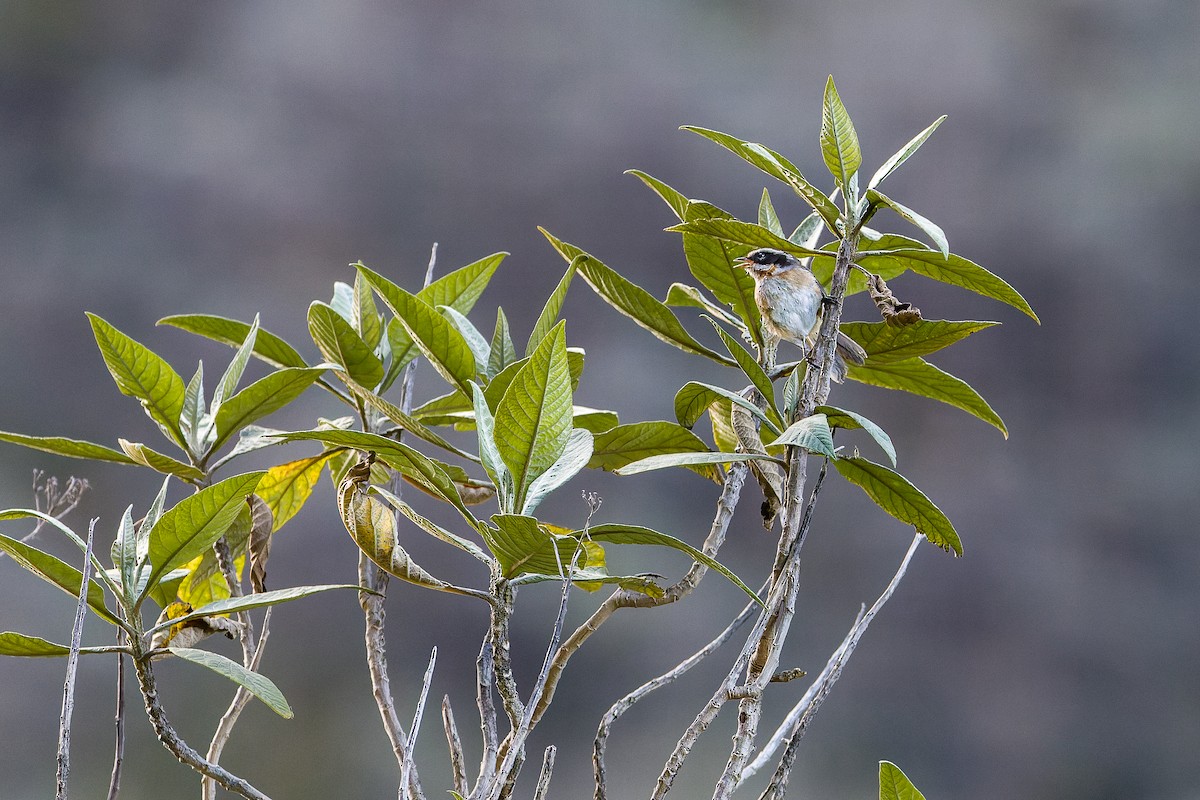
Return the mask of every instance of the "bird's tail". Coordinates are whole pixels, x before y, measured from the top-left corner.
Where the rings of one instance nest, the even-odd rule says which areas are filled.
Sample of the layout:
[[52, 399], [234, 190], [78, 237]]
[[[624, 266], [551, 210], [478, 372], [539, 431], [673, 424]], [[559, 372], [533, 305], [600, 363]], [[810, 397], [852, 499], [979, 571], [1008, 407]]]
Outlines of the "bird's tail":
[[847, 362], [859, 365], [866, 363], [867, 355], [863, 348], [845, 334], [839, 331], [835, 354], [830, 375], [831, 380], [837, 383], [843, 383], [848, 373]]

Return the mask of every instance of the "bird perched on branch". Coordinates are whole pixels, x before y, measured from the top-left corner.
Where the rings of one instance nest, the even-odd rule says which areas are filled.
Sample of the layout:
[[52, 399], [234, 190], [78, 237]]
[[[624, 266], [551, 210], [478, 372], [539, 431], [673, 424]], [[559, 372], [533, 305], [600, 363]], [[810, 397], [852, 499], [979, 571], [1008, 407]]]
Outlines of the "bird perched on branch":
[[[811, 363], [825, 304], [831, 301], [810, 269], [797, 258], [785, 252], [770, 248], [759, 248], [737, 259], [735, 263], [747, 270], [755, 280], [755, 298], [766, 330], [772, 337], [789, 341], [801, 347], [805, 354], [805, 359]], [[847, 361], [861, 366], [868, 356], [857, 343], [839, 331], [835, 358], [831, 373], [832, 380], [841, 383], [847, 374]], [[768, 342], [772, 349], [777, 342]]]

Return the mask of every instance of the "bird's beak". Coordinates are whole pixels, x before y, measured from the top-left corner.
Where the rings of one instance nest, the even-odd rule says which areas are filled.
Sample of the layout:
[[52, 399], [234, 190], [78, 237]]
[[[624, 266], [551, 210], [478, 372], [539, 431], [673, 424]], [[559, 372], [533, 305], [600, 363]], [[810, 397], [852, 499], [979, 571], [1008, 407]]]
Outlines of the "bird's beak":
[[753, 263], [747, 256], [740, 256], [733, 260], [734, 264], [744, 269], [748, 270], [752, 267]]

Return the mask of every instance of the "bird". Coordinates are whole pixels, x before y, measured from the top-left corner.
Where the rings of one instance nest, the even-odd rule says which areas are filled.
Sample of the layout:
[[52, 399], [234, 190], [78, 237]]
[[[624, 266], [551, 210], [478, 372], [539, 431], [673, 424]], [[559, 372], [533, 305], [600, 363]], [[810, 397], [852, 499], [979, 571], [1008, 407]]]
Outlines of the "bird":
[[[806, 360], [811, 363], [825, 304], [831, 301], [809, 267], [791, 254], [772, 248], [758, 248], [736, 259], [734, 263], [745, 269], [755, 279], [755, 300], [767, 332], [776, 340], [767, 344], [772, 351], [780, 339], [794, 343], [804, 350]], [[842, 383], [848, 371], [847, 362], [859, 365], [865, 364], [867, 354], [855, 341], [839, 331], [835, 358], [830, 377], [838, 383]]]

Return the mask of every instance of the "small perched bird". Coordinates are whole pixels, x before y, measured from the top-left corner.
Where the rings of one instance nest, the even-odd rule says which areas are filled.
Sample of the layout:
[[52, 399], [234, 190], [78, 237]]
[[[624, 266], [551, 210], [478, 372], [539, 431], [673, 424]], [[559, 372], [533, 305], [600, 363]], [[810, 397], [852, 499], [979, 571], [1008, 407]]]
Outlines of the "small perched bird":
[[[810, 269], [791, 254], [771, 248], [759, 248], [737, 259], [736, 263], [747, 270], [755, 280], [755, 299], [767, 332], [777, 339], [787, 340], [801, 347], [810, 363], [821, 321], [824, 306], [829, 300], [823, 288]], [[839, 331], [836, 354], [831, 374], [832, 380], [841, 383], [847, 374], [847, 361], [860, 365], [865, 363], [867, 355], [857, 343]], [[775, 341], [768, 344], [773, 349]]]

